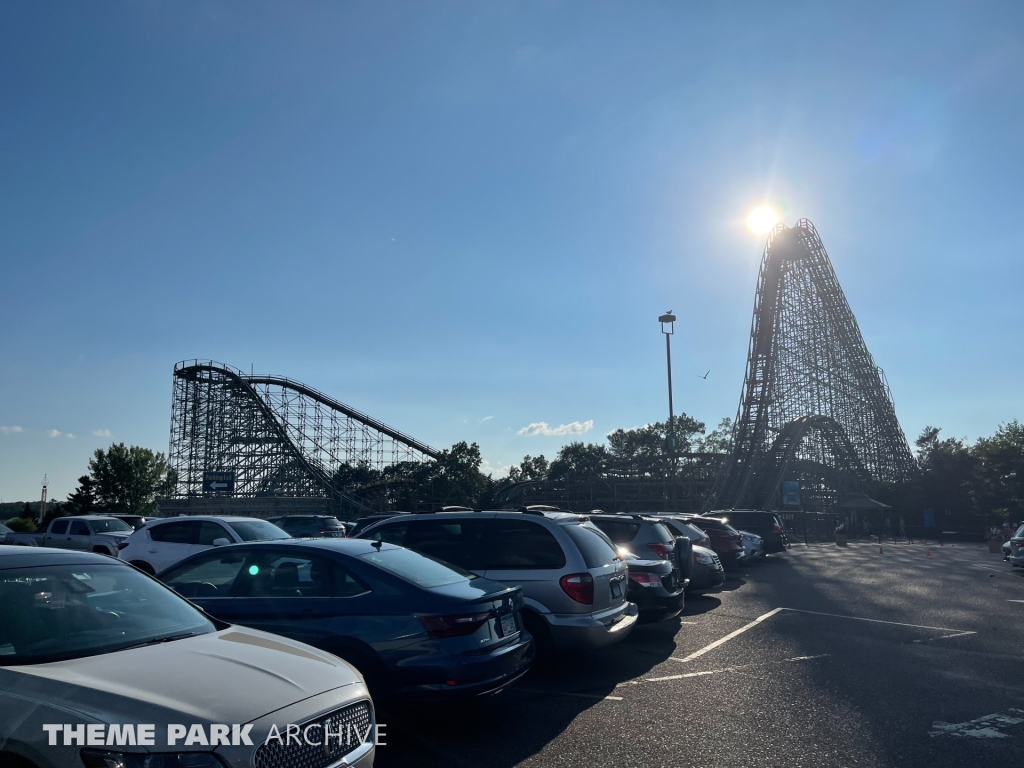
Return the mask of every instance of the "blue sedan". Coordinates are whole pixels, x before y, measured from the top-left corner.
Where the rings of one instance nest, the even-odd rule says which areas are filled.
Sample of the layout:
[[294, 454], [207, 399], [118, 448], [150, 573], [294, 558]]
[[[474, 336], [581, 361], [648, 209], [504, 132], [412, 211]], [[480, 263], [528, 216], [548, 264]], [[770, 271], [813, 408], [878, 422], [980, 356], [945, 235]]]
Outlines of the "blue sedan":
[[492, 582], [415, 551], [388, 544], [354, 539], [318, 539], [256, 542], [225, 546], [199, 553], [160, 573], [159, 579], [217, 619], [286, 636], [340, 656], [360, 670], [376, 694], [411, 701], [473, 697], [497, 692], [525, 674], [534, 656], [533, 639], [524, 630], [519, 612], [523, 602], [521, 588]]

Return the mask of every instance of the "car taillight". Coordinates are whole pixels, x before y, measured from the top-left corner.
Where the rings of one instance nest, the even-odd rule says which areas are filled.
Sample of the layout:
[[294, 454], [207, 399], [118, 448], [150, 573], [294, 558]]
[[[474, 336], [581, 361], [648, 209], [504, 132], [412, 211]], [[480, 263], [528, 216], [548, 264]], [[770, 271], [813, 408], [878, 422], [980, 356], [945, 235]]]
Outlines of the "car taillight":
[[419, 616], [419, 621], [429, 636], [433, 638], [447, 638], [471, 635], [475, 632], [493, 615], [489, 612], [455, 616]]
[[667, 545], [659, 543], [648, 543], [647, 547], [661, 558], [664, 559], [669, 559], [669, 549]]
[[561, 577], [559, 584], [563, 590], [569, 597], [575, 601], [583, 604], [592, 605], [594, 600], [594, 588], [593, 577], [588, 573], [583, 573], [579, 574], [571, 574]]
[[637, 572], [639, 573], [630, 572], [629, 576], [630, 580], [644, 587], [653, 587], [662, 585], [659, 577], [653, 573]]
[[117, 543], [118, 551], [127, 547], [129, 543], [127, 539], [125, 539], [120, 541]]
[[777, 534], [781, 533], [781, 527], [778, 525], [774, 525], [772, 531], [773, 534]]

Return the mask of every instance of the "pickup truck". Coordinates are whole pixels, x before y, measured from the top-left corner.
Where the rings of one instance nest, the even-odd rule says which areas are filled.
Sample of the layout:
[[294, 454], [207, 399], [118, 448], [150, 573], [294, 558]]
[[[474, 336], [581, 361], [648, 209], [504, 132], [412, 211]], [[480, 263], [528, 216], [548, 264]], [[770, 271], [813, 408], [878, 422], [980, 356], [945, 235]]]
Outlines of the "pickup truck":
[[57, 518], [51, 521], [46, 531], [41, 533], [4, 533], [0, 542], [10, 545], [49, 547], [93, 552], [117, 557], [122, 544], [133, 532], [133, 528], [117, 518], [99, 515], [87, 515], [83, 516]]

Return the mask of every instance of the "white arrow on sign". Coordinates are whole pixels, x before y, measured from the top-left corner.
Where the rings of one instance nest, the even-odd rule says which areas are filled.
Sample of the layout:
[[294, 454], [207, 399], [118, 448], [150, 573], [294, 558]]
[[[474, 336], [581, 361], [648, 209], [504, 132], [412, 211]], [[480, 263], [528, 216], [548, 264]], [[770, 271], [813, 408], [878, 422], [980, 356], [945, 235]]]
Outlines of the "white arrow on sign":
[[211, 490], [224, 489], [228, 488], [229, 484], [224, 482], [212, 482], [208, 485], [210, 485]]

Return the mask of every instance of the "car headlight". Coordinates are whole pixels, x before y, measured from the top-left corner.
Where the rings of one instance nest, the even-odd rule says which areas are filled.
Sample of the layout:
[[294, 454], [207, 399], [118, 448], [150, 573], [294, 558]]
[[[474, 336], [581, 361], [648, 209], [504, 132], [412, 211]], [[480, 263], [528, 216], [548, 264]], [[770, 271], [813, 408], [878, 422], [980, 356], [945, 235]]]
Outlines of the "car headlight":
[[695, 559], [702, 564], [708, 565], [712, 565], [714, 562], [713, 556], [706, 553], [702, 553], [694, 552]]
[[126, 753], [93, 749], [83, 749], [80, 756], [86, 768], [224, 768], [224, 765], [217, 756], [211, 753], [195, 752], [169, 753]]

